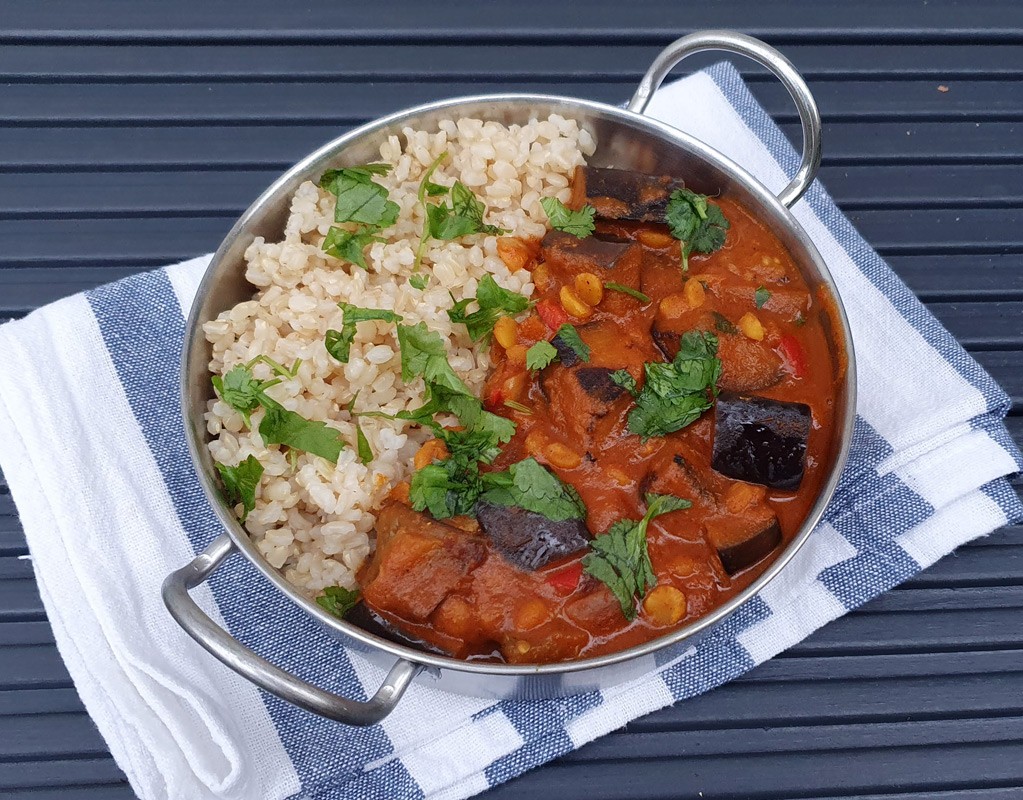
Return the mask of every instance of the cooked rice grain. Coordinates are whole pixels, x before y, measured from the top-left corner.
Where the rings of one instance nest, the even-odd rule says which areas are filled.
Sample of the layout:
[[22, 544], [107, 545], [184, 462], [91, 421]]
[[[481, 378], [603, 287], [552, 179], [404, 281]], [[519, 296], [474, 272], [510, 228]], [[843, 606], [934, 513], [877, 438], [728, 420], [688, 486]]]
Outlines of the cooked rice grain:
[[[478, 281], [488, 272], [502, 288], [530, 295], [533, 289], [528, 271], [510, 273], [496, 253], [496, 236], [475, 235], [448, 242], [430, 240], [422, 267], [432, 277], [423, 292], [408, 285], [424, 219], [416, 194], [424, 169], [445, 150], [450, 156], [431, 179], [449, 187], [457, 178], [474, 190], [487, 206], [486, 221], [524, 237], [543, 236], [547, 225], [539, 198], [554, 195], [567, 202], [571, 173], [594, 151], [594, 139], [574, 121], [553, 114], [545, 120], [510, 126], [474, 119], [444, 120], [434, 134], [407, 128], [381, 145], [380, 158], [394, 167], [388, 176], [377, 178], [401, 209], [397, 224], [367, 250], [368, 272], [325, 255], [320, 246], [333, 223], [334, 197], [309, 180], [296, 191], [282, 241], [271, 243], [257, 237], [245, 252], [246, 277], [258, 290], [253, 298], [222, 313], [203, 328], [212, 347], [211, 373], [220, 374], [263, 353], [286, 366], [303, 359], [296, 377], [267, 390], [279, 403], [309, 419], [327, 421], [348, 441], [335, 466], [321, 458], [302, 453], [286, 454], [277, 445], [265, 446], [256, 431], [263, 412], [255, 412], [248, 430], [239, 414], [219, 399], [209, 401], [206, 419], [213, 459], [232, 466], [253, 454], [266, 468], [245, 526], [261, 552], [292, 583], [312, 596], [331, 584], [355, 588], [355, 574], [373, 547], [374, 511], [394, 484], [410, 476], [412, 457], [430, 433], [402, 422], [363, 417], [360, 423], [375, 455], [369, 465], [359, 463], [354, 449], [355, 427], [345, 407], [358, 392], [358, 409], [393, 413], [422, 404], [423, 381], [403, 384], [394, 324], [360, 322], [347, 365], [338, 363], [324, 350], [325, 331], [341, 327], [343, 315], [336, 303], [392, 310], [404, 316], [404, 325], [422, 322], [448, 339], [450, 365], [477, 394], [491, 365], [484, 347], [477, 351], [462, 325], [452, 325], [446, 313], [455, 298], [475, 297]], [[271, 378], [270, 368], [260, 362], [252, 369], [258, 380]]]

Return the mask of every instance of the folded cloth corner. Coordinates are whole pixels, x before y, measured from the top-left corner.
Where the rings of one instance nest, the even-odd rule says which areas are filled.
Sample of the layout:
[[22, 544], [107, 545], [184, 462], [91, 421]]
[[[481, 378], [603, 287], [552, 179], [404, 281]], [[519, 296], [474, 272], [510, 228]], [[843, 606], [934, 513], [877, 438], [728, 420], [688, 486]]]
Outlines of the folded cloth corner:
[[[712, 689], [795, 644], [820, 627], [922, 570], [960, 545], [1023, 517], [1023, 505], [1005, 478], [1023, 464], [1002, 422], [1010, 400], [864, 241], [818, 183], [792, 210], [829, 265], [848, 311], [859, 366], [857, 419], [850, 459], [835, 498], [793, 565], [707, 637], [671, 662], [650, 661], [649, 673], [613, 689], [557, 699], [502, 701], [449, 695], [418, 679], [392, 715], [371, 729], [353, 729], [307, 714], [255, 689], [203, 652], [172, 622], [160, 600], [160, 582], [221, 533], [192, 469], [183, 436], [177, 385], [185, 317], [209, 257], [150, 272], [55, 303], [0, 328], [0, 460], [22, 519], [43, 601], [61, 653], [89, 712], [140, 798], [246, 798], [318, 800], [379, 797], [464, 798], [541, 765], [641, 715]], [[244, 559], [233, 559], [194, 594], [202, 607], [239, 640], [308, 681], [363, 700], [381, 682], [382, 670], [325, 633], [276, 591]], [[659, 90], [647, 112], [708, 142], [772, 188], [783, 187], [799, 158], [729, 65], [723, 63]]]

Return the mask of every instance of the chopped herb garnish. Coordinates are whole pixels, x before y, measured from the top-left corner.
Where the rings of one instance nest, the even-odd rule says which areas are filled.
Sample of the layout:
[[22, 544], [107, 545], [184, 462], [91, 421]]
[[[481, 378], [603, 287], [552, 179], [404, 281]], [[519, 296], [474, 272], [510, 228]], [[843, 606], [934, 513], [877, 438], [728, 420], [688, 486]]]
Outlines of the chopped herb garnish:
[[408, 282], [412, 287], [421, 291], [426, 289], [429, 281], [429, 276], [421, 273], [415, 273], [409, 277]]
[[435, 518], [440, 519], [471, 513], [484, 490], [483, 479], [479, 470], [479, 463], [491, 463], [500, 451], [495, 438], [486, 431], [456, 431], [438, 428], [438, 436], [444, 441], [449, 453], [448, 457], [438, 463], [433, 463], [415, 472], [410, 483], [410, 500], [416, 511], [428, 510]]
[[353, 222], [383, 228], [389, 227], [396, 222], [400, 209], [398, 204], [388, 199], [388, 189], [372, 180], [373, 175], [386, 175], [390, 170], [390, 164], [370, 164], [364, 166], [330, 170], [321, 175], [320, 186], [336, 196], [336, 201], [334, 221], [338, 223]]
[[554, 521], [586, 518], [586, 508], [575, 489], [562, 481], [533, 458], [528, 458], [510, 466], [509, 471], [486, 473], [482, 475], [486, 490], [481, 499], [498, 505], [517, 506], [542, 515]]
[[[463, 182], [457, 181], [449, 188], [431, 181], [432, 174], [449, 155], [445, 152], [432, 162], [421, 179], [417, 197], [424, 210], [426, 218], [414, 261], [416, 268], [420, 264], [430, 238], [441, 240], [452, 240], [468, 235], [482, 233], [500, 235], [508, 232], [483, 220], [487, 208]], [[439, 197], [450, 195], [450, 206], [442, 200], [438, 205], [427, 202], [427, 197]]]
[[329, 329], [325, 336], [325, 346], [329, 354], [344, 364], [349, 361], [351, 345], [357, 330], [357, 323], [367, 321], [399, 322], [404, 318], [392, 311], [380, 309], [361, 308], [342, 301], [337, 304], [343, 311], [342, 327], [340, 331]]
[[446, 350], [440, 334], [430, 331], [423, 321], [413, 326], [398, 325], [397, 329], [398, 339], [401, 350], [402, 379], [407, 383], [411, 382], [415, 377], [422, 376], [428, 384], [437, 384], [457, 393], [473, 396], [471, 391], [455, 373], [448, 362]]
[[605, 281], [603, 285], [605, 289], [620, 292], [628, 295], [645, 304], [650, 303], [651, 298], [638, 290], [632, 288], [621, 284], [609, 281]]
[[755, 304], [758, 309], [763, 307], [771, 297], [771, 292], [766, 289], [762, 286], [759, 286], [754, 293]]
[[251, 427], [250, 414], [259, 407], [259, 392], [265, 385], [255, 379], [249, 367], [242, 365], [236, 365], [222, 377], [217, 375], [212, 377], [213, 386], [221, 399], [241, 414], [247, 427]]
[[589, 346], [582, 340], [574, 326], [568, 323], [561, 325], [555, 335], [552, 339], [556, 339], [559, 343], [573, 351], [580, 361], [589, 363], [591, 351]]
[[738, 328], [729, 320], [723, 315], [716, 311], [715, 310], [712, 314], [715, 320], [715, 327], [719, 332], [729, 334], [734, 334], [738, 332]]
[[646, 534], [650, 521], [659, 515], [691, 507], [690, 501], [669, 495], [646, 494], [647, 511], [641, 520], [620, 520], [607, 531], [590, 542], [591, 551], [582, 559], [585, 572], [606, 584], [618, 600], [624, 616], [630, 621], [636, 617], [637, 604], [656, 583], [649, 555]]
[[513, 400], [505, 400], [503, 405], [524, 414], [532, 415], [533, 411], [528, 406]]
[[316, 598], [316, 602], [334, 616], [341, 618], [359, 602], [360, 594], [358, 590], [351, 590], [338, 586], [324, 588], [323, 593]]
[[688, 257], [692, 252], [711, 253], [721, 248], [725, 241], [726, 231], [730, 228], [730, 224], [717, 204], [710, 202], [708, 197], [685, 189], [679, 189], [672, 193], [667, 206], [665, 218], [673, 236], [680, 240], [683, 271], [688, 271]]
[[569, 210], [557, 197], [543, 197], [540, 202], [554, 229], [571, 234], [579, 238], [585, 238], [593, 234], [595, 210], [592, 206], [586, 205], [578, 211]]
[[637, 381], [626, 369], [620, 369], [611, 373], [609, 377], [616, 384], [620, 386], [631, 394], [635, 398], [639, 393]]
[[240, 521], [245, 521], [248, 513], [255, 508], [255, 492], [264, 471], [263, 466], [252, 454], [235, 466], [228, 466], [215, 461], [215, 465], [222, 478], [228, 500], [234, 505], [241, 502], [244, 510]]
[[376, 241], [385, 241], [376, 235], [383, 229], [392, 225], [396, 222], [400, 207], [388, 198], [388, 192], [386, 188], [372, 180], [373, 176], [388, 175], [392, 166], [384, 163], [372, 163], [356, 167], [328, 170], [320, 178], [319, 185], [336, 196], [334, 221], [338, 223], [355, 223], [354, 229], [331, 227], [321, 247], [329, 255], [368, 270], [364, 254], [365, 247]]
[[529, 370], [539, 370], [544, 368], [554, 361], [558, 355], [557, 349], [547, 341], [543, 340], [537, 342], [528, 349], [526, 353], [526, 365]]
[[323, 422], [308, 420], [297, 413], [286, 408], [261, 392], [260, 401], [266, 411], [259, 427], [259, 433], [265, 444], [281, 444], [322, 457], [335, 464], [344, 445], [339, 432]]
[[[630, 431], [646, 439], [667, 434], [682, 429], [698, 419], [712, 404], [712, 397], [717, 391], [716, 385], [721, 373], [721, 360], [716, 356], [718, 341], [714, 334], [700, 331], [691, 331], [682, 335], [680, 350], [671, 363], [656, 362], [644, 364], [645, 381], [642, 389], [636, 393], [634, 380], [631, 387], [626, 386], [634, 396], [637, 405], [629, 414], [628, 423]], [[616, 383], [625, 386], [620, 370], [611, 376]]]
[[252, 374], [251, 367], [258, 362], [268, 363], [275, 372], [283, 377], [294, 378], [302, 361], [297, 360], [289, 370], [266, 356], [258, 356], [244, 365], [237, 365], [222, 379], [218, 376], [212, 377], [212, 382], [219, 395], [243, 415], [247, 426], [251, 427], [250, 413], [262, 405], [265, 413], [258, 430], [265, 444], [283, 444], [295, 449], [321, 456], [335, 463], [344, 443], [339, 437], [339, 432], [322, 422], [311, 421], [288, 409], [266, 394], [267, 389], [280, 383], [280, 379], [257, 381]]
[[800, 327], [806, 324], [806, 318], [801, 311], [799, 312], [795, 320], [795, 324]]
[[[529, 300], [521, 294], [503, 289], [499, 286], [491, 275], [487, 274], [480, 281], [475, 298], [467, 298], [457, 302], [447, 313], [452, 323], [461, 323], [465, 325], [472, 341], [479, 341], [490, 336], [497, 320], [502, 316], [519, 313], [529, 307]], [[474, 301], [479, 305], [478, 311], [466, 313], [467, 307]]]
[[331, 227], [322, 245], [322, 249], [329, 255], [344, 261], [352, 263], [364, 269], [368, 269], [364, 254], [365, 247], [374, 242], [386, 241], [374, 234], [380, 229], [375, 226], [358, 225], [354, 232], [337, 227]]
[[357, 446], [357, 454], [361, 463], [368, 464], [373, 460], [374, 455], [368, 440], [356, 417], [355, 422]]

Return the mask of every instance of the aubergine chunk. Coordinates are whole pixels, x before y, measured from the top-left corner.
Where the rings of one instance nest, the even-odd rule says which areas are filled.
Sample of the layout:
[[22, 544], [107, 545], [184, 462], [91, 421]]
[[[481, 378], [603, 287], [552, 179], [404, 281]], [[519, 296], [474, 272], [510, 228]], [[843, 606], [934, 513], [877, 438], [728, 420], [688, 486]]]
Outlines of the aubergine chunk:
[[706, 524], [707, 538], [715, 550], [726, 572], [733, 575], [755, 565], [772, 552], [783, 540], [776, 515], [766, 505], [753, 509], [749, 509], [742, 514], [708, 520]]
[[575, 371], [575, 376], [581, 388], [593, 399], [604, 403], [611, 403], [624, 393], [624, 388], [614, 382], [610, 377], [614, 371], [606, 367], [581, 367]]
[[718, 385], [721, 390], [728, 392], [743, 393], [761, 390], [777, 384], [782, 378], [784, 373], [781, 359], [773, 349], [762, 341], [755, 341], [738, 334], [728, 334], [718, 333], [718, 355], [722, 363], [722, 368]]
[[727, 477], [789, 491], [797, 490], [803, 477], [807, 444], [812, 420], [809, 406], [799, 403], [777, 401], [754, 396], [721, 394], [715, 406], [715, 424], [712, 463], [713, 469]]
[[376, 523], [377, 549], [359, 576], [364, 601], [370, 609], [384, 615], [389, 614], [414, 623], [425, 622], [429, 616], [451, 592], [455, 591], [464, 578], [483, 561], [486, 555], [486, 543], [479, 535], [436, 520], [401, 503], [391, 502], [380, 510]]
[[581, 362], [580, 357], [574, 348], [567, 344], [562, 338], [560, 334], [556, 334], [550, 341], [551, 345], [556, 349], [560, 363], [566, 367], [572, 367]]
[[587, 530], [582, 520], [555, 521], [543, 515], [514, 506], [504, 506], [481, 501], [476, 510], [481, 529], [491, 540], [498, 551], [511, 563], [524, 570], [536, 570], [551, 562], [586, 548], [588, 544]]
[[579, 208], [586, 204], [593, 206], [599, 218], [663, 223], [668, 202], [672, 191], [684, 188], [684, 182], [667, 176], [652, 175], [626, 170], [578, 166], [574, 172], [570, 205], [574, 208]]
[[583, 272], [592, 272], [625, 285], [634, 285], [638, 282], [642, 260], [642, 246], [635, 243], [605, 241], [591, 236], [582, 238], [560, 231], [550, 231], [541, 242], [541, 257], [552, 270], [565, 276], [573, 276]]
[[360, 602], [353, 607], [345, 616], [345, 620], [355, 625], [366, 632], [391, 642], [425, 652], [444, 655], [450, 655], [447, 651], [403, 631], [375, 612], [364, 603]]

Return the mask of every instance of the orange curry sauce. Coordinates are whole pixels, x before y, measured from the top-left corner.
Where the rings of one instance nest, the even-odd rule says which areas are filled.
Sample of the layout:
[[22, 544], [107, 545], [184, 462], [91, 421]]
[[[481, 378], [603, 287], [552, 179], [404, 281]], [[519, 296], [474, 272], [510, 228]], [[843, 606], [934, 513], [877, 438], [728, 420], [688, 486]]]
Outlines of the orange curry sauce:
[[[529, 243], [536, 305], [514, 328], [514, 344], [492, 343], [493, 369], [483, 394], [487, 409], [515, 420], [517, 431], [492, 468], [502, 469], [531, 455], [578, 491], [587, 508], [586, 528], [596, 537], [620, 519], [641, 519], [646, 491], [686, 497], [693, 507], [656, 517], [648, 528], [648, 547], [657, 584], [640, 603], [635, 620], [628, 621], [608, 587], [582, 571], [583, 550], [530, 573], [507, 561], [471, 518], [437, 521], [408, 507], [400, 489], [378, 517], [378, 552], [359, 576], [366, 603], [380, 618], [427, 644], [457, 657], [525, 663], [564, 661], [617, 651], [657, 638], [706, 614], [754, 582], [801, 526], [825, 480], [835, 402], [835, 368], [822, 323], [828, 298], [812, 296], [784, 245], [740, 204], [725, 196], [716, 200], [730, 224], [724, 246], [714, 254], [690, 254], [688, 273], [682, 271], [679, 244], [661, 223], [598, 220], [596, 238], [635, 246], [602, 272], [574, 253], [572, 237], [552, 232], [542, 243]], [[713, 408], [683, 430], [643, 442], [626, 424], [635, 402], [626, 391], [611, 399], [589, 395], [571, 372], [586, 367], [626, 368], [642, 386], [644, 362], [670, 361], [670, 335], [702, 329], [717, 334], [722, 367], [721, 390], [809, 405], [812, 415], [804, 475], [797, 491], [782, 491], [726, 478], [711, 468], [715, 415]], [[752, 565], [729, 576], [711, 541], [714, 533], [776, 514], [783, 543]], [[525, 348], [552, 335], [564, 321], [574, 325], [591, 352], [589, 363], [567, 367], [557, 361], [537, 373], [525, 369]], [[574, 287], [579, 272], [597, 272], [600, 278], [640, 290], [650, 303], [608, 289], [587, 317], [572, 316], [564, 309], [562, 286]], [[509, 399], [529, 408], [528, 415], [503, 405]], [[755, 301], [758, 287], [771, 294], [761, 308]]]

